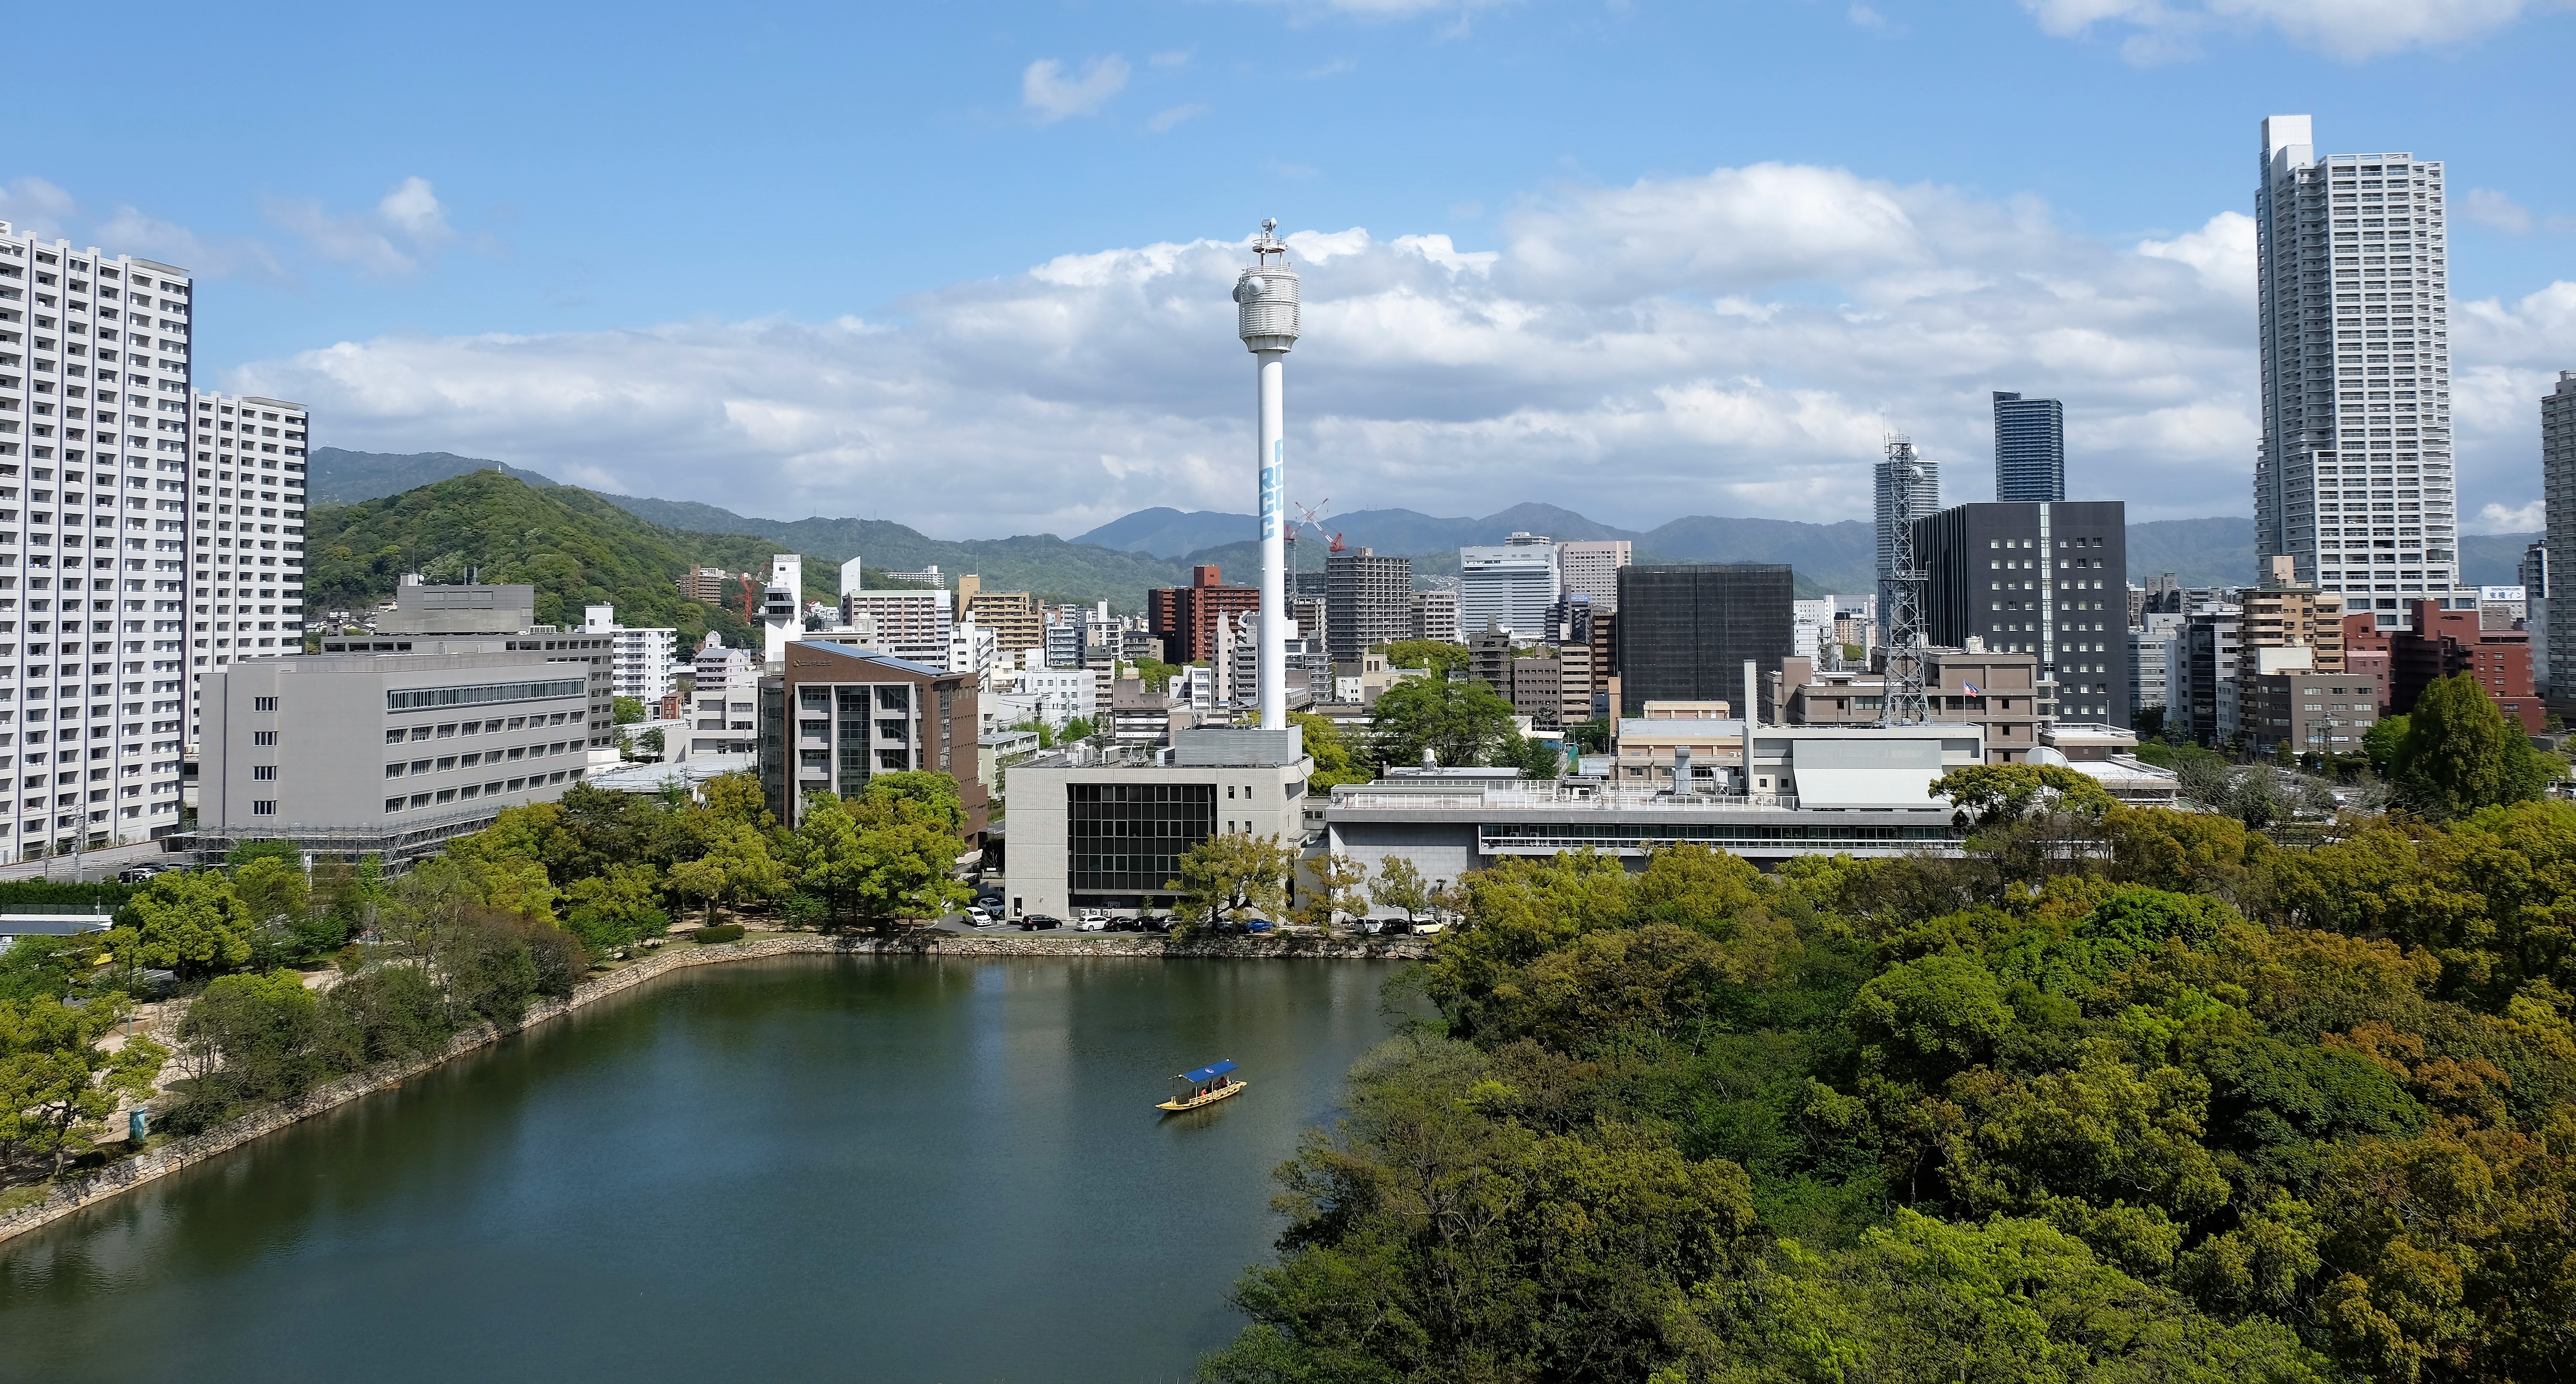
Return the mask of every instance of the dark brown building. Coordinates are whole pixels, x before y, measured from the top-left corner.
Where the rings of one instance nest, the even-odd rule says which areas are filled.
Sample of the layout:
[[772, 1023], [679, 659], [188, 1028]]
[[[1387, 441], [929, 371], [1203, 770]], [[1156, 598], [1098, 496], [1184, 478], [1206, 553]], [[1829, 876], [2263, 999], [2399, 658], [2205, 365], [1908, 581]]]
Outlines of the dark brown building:
[[2391, 670], [2390, 705], [2397, 713], [2410, 713], [2424, 690], [2434, 680], [2469, 673], [2506, 716], [2534, 735], [2544, 728], [2545, 712], [2534, 690], [2528, 630], [2482, 628], [2480, 612], [2443, 610], [2437, 600], [2413, 601], [2410, 626], [2392, 632], [2388, 642]]
[[770, 808], [789, 829], [796, 827], [804, 798], [818, 791], [857, 796], [877, 772], [944, 771], [956, 782], [966, 817], [962, 833], [971, 845], [979, 840], [989, 818], [988, 797], [977, 773], [979, 714], [977, 678], [828, 641], [810, 640], [788, 643], [780, 672], [760, 682], [759, 771]]
[[1212, 659], [1219, 621], [1227, 616], [1259, 610], [1259, 588], [1223, 585], [1218, 566], [1204, 565], [1193, 568], [1193, 585], [1185, 588], [1157, 588], [1147, 591], [1148, 632], [1163, 641], [1167, 657], [1184, 664]]

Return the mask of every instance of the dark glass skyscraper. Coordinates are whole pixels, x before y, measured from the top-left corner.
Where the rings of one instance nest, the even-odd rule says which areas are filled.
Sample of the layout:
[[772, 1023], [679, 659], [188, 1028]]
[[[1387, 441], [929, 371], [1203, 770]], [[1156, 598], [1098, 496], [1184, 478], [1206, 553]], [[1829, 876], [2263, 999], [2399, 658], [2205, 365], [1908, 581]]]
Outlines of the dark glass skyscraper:
[[2065, 460], [2062, 405], [2057, 399], [2026, 399], [2018, 393], [1993, 392], [1996, 451], [1996, 498], [1998, 502], [2058, 503], [2065, 500]]
[[[1647, 700], [1743, 700], [1743, 663], [1749, 659], [1756, 663], [1758, 696], [1769, 697], [1770, 678], [1794, 652], [1793, 570], [1786, 564], [1703, 564], [1625, 567], [1618, 571], [1618, 614], [1615, 628], [1621, 717], [1639, 717]], [[1776, 720], [1776, 710], [1766, 705], [1760, 710], [1764, 720]]]

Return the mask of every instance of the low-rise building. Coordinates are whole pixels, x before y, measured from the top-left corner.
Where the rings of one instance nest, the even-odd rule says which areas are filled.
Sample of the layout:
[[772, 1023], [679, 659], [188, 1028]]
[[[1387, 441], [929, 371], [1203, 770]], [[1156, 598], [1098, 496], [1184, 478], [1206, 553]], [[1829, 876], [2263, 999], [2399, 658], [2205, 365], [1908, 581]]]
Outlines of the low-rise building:
[[[1972, 636], [1970, 649], [1928, 649], [1923, 669], [1928, 710], [1936, 720], [1978, 725], [1984, 752], [1992, 764], [2023, 763], [2038, 745], [2041, 728], [2053, 718], [2037, 654], [2029, 652], [2000, 652], [1979, 647], [1983, 641]], [[1874, 726], [1884, 713], [1885, 679], [1882, 673], [1816, 671], [1806, 660], [1790, 659], [1774, 676], [1774, 695], [1792, 725]]]
[[1224, 833], [1278, 838], [1293, 849], [1304, 844], [1303, 802], [1313, 763], [1303, 753], [1302, 732], [1208, 726], [1177, 732], [1167, 764], [1076, 764], [1070, 756], [1041, 757], [1012, 768], [1006, 893], [1012, 916], [1039, 914], [1068, 918], [1079, 907], [1132, 913], [1172, 908], [1182, 855], [1199, 842]]
[[2529, 630], [2493, 624], [2476, 611], [2444, 609], [2440, 600], [2424, 599], [2409, 603], [2408, 624], [2387, 633], [2392, 676], [2388, 703], [2399, 713], [2411, 712], [2425, 689], [2435, 680], [2466, 674], [2472, 677], [2505, 716], [2533, 735], [2544, 729], [2546, 713], [2534, 687]]
[[678, 629], [665, 627], [626, 627], [617, 623], [613, 605], [585, 606], [584, 633], [609, 637], [612, 656], [612, 688], [615, 696], [635, 698], [651, 706], [673, 691], [679, 666]]
[[2096, 780], [2112, 798], [2134, 806], [2172, 806], [2178, 795], [2178, 774], [2143, 761], [2135, 755], [2139, 737], [2130, 729], [2102, 724], [2066, 722], [2043, 728], [2043, 744], [2032, 763], [2061, 763]]
[[980, 838], [987, 820], [987, 797], [979, 775], [980, 714], [974, 677], [825, 641], [802, 640], [788, 643], [777, 670], [759, 681], [759, 771], [770, 809], [790, 831], [800, 822], [806, 798], [818, 793], [858, 796], [876, 774], [927, 771], [946, 773], [956, 782], [966, 818], [963, 834], [970, 846]]

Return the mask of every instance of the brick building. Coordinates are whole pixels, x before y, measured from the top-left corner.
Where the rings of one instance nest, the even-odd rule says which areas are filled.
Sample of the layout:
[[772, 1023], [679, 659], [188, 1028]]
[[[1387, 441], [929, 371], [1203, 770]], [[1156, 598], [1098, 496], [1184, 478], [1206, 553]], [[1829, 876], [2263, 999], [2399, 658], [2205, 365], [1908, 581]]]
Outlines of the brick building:
[[1208, 660], [1213, 656], [1219, 623], [1224, 617], [1248, 612], [1258, 616], [1259, 588], [1223, 585], [1219, 566], [1204, 565], [1193, 568], [1192, 586], [1181, 588], [1157, 588], [1147, 591], [1148, 632], [1163, 641], [1169, 660], [1186, 663]]
[[2531, 734], [2543, 730], [2545, 713], [2533, 685], [2529, 631], [2509, 628], [2482, 628], [2479, 611], [2443, 609], [2439, 601], [2426, 599], [2411, 602], [2409, 624], [2389, 633], [2390, 687], [2389, 704], [2396, 713], [2410, 713], [2424, 690], [2433, 680], [2470, 673], [2504, 714]]

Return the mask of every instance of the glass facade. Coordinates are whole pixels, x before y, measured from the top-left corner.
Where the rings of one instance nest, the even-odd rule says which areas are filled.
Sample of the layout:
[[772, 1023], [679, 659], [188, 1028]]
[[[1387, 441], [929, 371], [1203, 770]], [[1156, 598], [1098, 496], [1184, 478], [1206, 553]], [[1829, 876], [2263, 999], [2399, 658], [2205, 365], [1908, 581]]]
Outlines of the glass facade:
[[[1646, 700], [1744, 700], [1744, 661], [1756, 663], [1758, 697], [1770, 697], [1770, 677], [1794, 651], [1792, 568], [1773, 564], [1630, 566], [1619, 571], [1619, 613], [1615, 629], [1621, 685], [1620, 716], [1638, 717]], [[1764, 719], [1777, 719], [1772, 708], [1763, 706]]]
[[836, 788], [842, 796], [857, 796], [864, 791], [871, 772], [869, 756], [869, 700], [866, 687], [844, 686], [837, 687]]
[[1165, 894], [1167, 883], [1180, 877], [1180, 856], [1195, 844], [1215, 834], [1216, 788], [1211, 784], [1068, 784], [1067, 821], [1068, 885], [1074, 893]]

